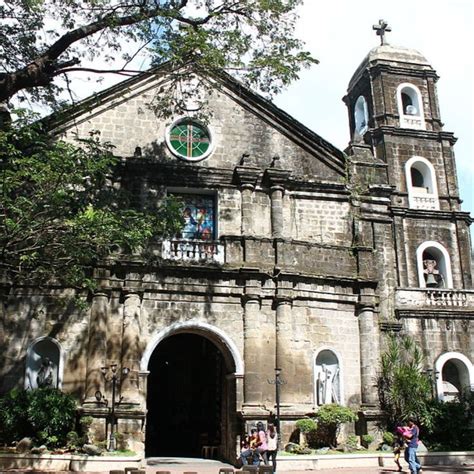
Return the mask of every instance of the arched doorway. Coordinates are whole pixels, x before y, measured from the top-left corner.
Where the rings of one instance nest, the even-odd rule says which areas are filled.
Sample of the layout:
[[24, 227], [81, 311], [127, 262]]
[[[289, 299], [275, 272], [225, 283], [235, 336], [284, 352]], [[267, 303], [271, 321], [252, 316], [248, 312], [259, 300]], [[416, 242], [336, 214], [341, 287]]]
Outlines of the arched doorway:
[[449, 352], [441, 355], [437, 360], [435, 364], [435, 369], [437, 376], [436, 384], [438, 398], [443, 401], [451, 401], [456, 399], [463, 393], [467, 391], [474, 391], [474, 364], [463, 354], [455, 352]]
[[235, 367], [229, 367], [229, 358], [225, 358], [221, 348], [207, 337], [195, 332], [179, 332], [170, 335], [160, 341], [151, 354], [148, 364], [146, 444], [145, 448], [146, 456], [167, 456], [200, 457], [203, 445], [220, 446], [222, 455], [230, 433], [231, 417], [235, 415], [235, 409], [230, 408], [235, 405], [235, 391], [226, 376], [235, 372]]

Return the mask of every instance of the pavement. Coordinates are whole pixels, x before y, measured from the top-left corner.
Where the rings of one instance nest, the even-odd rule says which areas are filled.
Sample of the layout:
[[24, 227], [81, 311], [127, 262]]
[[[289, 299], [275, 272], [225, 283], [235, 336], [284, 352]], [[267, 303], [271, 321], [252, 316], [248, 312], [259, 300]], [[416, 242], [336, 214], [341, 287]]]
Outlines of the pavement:
[[[194, 473], [201, 474], [218, 474], [221, 467], [233, 467], [231, 465], [212, 460], [177, 458], [174, 459], [150, 458], [147, 461], [146, 474], [154, 474], [158, 472], [168, 471], [172, 474]], [[321, 474], [388, 474], [400, 472], [394, 467], [383, 467], [341, 468], [313, 470], [283, 471], [277, 470], [277, 474], [307, 474], [313, 472]], [[451, 474], [474, 473], [474, 465], [468, 466], [423, 466], [422, 474]], [[6, 471], [0, 471], [0, 474], [6, 473], [45, 474], [59, 474], [58, 471], [41, 471], [10, 470]], [[85, 472], [61, 471], [61, 474], [109, 474], [109, 471], [95, 472]], [[405, 469], [402, 473], [409, 474], [409, 470]]]

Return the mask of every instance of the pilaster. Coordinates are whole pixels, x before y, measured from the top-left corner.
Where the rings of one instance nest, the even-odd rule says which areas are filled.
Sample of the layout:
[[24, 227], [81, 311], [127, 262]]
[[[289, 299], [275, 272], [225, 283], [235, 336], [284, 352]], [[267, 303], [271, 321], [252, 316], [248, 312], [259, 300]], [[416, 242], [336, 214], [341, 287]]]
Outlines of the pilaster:
[[270, 168], [265, 170], [264, 178], [270, 187], [271, 205], [271, 213], [272, 237], [277, 238], [282, 238], [284, 226], [283, 217], [283, 197], [286, 183], [291, 173], [290, 171], [272, 168]]
[[359, 299], [358, 310], [359, 335], [360, 343], [360, 359], [361, 381], [361, 397], [363, 405], [376, 405], [378, 401], [377, 397], [376, 384], [378, 357], [379, 352], [377, 328], [374, 315], [375, 303], [375, 296], [371, 289], [363, 290]]
[[140, 385], [139, 382], [140, 360], [142, 352], [142, 345], [140, 341], [140, 335], [142, 331], [141, 314], [141, 294], [135, 291], [126, 291], [124, 295], [123, 312], [122, 352], [122, 368], [126, 367], [130, 370], [128, 376], [123, 378], [121, 385], [121, 394], [124, 398], [124, 402], [138, 402]]
[[86, 385], [85, 396], [85, 403], [97, 403], [95, 396], [96, 392], [101, 390], [103, 383], [103, 377], [100, 368], [106, 365], [107, 353], [107, 345], [106, 347], [107, 336], [106, 332], [108, 315], [109, 295], [107, 292], [97, 292], [93, 295], [90, 312], [89, 335], [87, 350]]
[[241, 210], [242, 214], [241, 219], [241, 229], [242, 235], [253, 235], [254, 231], [254, 218], [252, 198], [257, 182], [260, 178], [261, 172], [259, 168], [252, 166], [237, 166], [234, 170], [234, 179], [240, 187], [241, 193]]

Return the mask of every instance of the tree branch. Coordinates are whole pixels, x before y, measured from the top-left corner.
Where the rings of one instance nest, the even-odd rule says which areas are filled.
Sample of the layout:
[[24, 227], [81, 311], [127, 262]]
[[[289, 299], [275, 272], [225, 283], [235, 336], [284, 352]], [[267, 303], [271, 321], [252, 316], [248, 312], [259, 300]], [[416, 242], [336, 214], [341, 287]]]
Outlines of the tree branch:
[[80, 27], [66, 33], [49, 47], [45, 52], [23, 68], [17, 71], [10, 73], [4, 73], [0, 74], [0, 102], [7, 101], [20, 90], [27, 88], [42, 86], [47, 86], [53, 79], [57, 75], [67, 71], [54, 62], [73, 44], [81, 40], [91, 36], [98, 32], [109, 28], [113, 30], [125, 26], [131, 25], [154, 18], [159, 17], [176, 19], [177, 15], [177, 10], [173, 9], [165, 9], [158, 7], [147, 11], [141, 10], [140, 12], [121, 17], [114, 14], [109, 14], [94, 22]]
[[71, 72], [88, 72], [101, 74], [108, 73], [123, 75], [128, 77], [132, 77], [137, 74], [142, 73], [144, 71], [134, 70], [127, 70], [123, 69], [115, 70], [104, 70], [82, 67], [77, 68], [68, 68], [56, 71], [54, 75], [65, 74]]

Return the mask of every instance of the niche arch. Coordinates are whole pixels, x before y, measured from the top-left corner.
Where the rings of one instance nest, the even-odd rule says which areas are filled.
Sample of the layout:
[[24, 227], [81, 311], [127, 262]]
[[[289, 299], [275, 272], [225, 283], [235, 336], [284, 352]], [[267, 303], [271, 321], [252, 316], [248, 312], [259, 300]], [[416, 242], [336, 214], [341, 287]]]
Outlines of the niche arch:
[[435, 170], [433, 166], [427, 159], [418, 156], [414, 156], [407, 161], [405, 165], [405, 175], [410, 208], [419, 209], [424, 209], [439, 210], [438, 190]]
[[25, 381], [24, 385], [26, 389], [34, 389], [42, 386], [51, 386], [57, 388], [62, 388], [64, 363], [64, 351], [60, 343], [55, 339], [48, 336], [42, 336], [32, 341], [27, 349], [26, 360]]
[[397, 103], [400, 120], [400, 127], [407, 128], [422, 129], [426, 129], [424, 116], [422, 96], [418, 87], [410, 83], [403, 83], [398, 86], [396, 94], [397, 96]]
[[432, 287], [435, 288], [453, 288], [453, 282], [450, 258], [449, 254], [445, 247], [439, 243], [434, 241], [425, 241], [417, 248], [416, 255], [417, 265], [419, 284], [420, 288], [428, 288], [431, 286], [428, 282], [428, 275], [424, 261], [429, 260], [436, 260], [436, 265], [435, 269], [438, 270], [442, 277], [442, 283]]
[[325, 404], [336, 403], [341, 405], [345, 405], [344, 395], [342, 357], [334, 348], [327, 346], [323, 346], [314, 353], [313, 364], [314, 384], [314, 398], [315, 406], [321, 406]]

